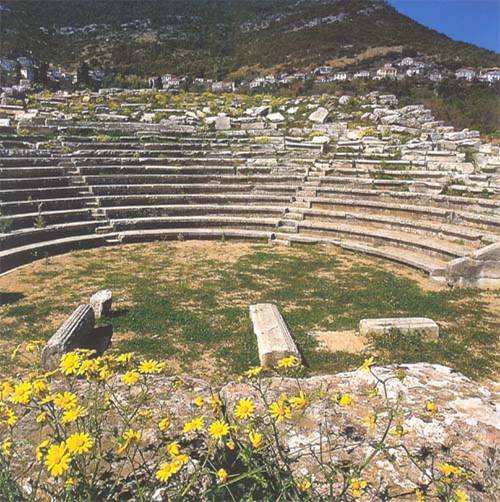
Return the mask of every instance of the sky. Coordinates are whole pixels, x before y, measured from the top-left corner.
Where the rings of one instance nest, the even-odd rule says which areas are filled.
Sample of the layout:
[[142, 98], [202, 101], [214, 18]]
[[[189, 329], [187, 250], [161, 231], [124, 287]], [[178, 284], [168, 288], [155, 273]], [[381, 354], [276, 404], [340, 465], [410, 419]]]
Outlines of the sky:
[[454, 39], [471, 43], [500, 53], [500, 0], [388, 0], [390, 4], [402, 13], [424, 25], [443, 33]]

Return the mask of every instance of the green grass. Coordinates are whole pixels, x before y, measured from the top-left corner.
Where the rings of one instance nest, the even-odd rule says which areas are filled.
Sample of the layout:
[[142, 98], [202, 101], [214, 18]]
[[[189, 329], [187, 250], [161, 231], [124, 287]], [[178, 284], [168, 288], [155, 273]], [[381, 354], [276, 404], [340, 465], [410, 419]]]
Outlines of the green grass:
[[[117, 348], [122, 351], [134, 350], [147, 356], [171, 360], [184, 371], [217, 379], [232, 377], [258, 362], [256, 342], [248, 314], [248, 305], [258, 302], [275, 302], [283, 314], [304, 357], [310, 373], [333, 372], [351, 369], [373, 352], [380, 363], [429, 361], [451, 366], [474, 378], [492, 377], [496, 369], [496, 328], [499, 319], [489, 310], [492, 302], [500, 298], [499, 294], [465, 290], [423, 290], [415, 280], [392, 272], [383, 261], [366, 257], [361, 262], [354, 254], [343, 254], [317, 247], [297, 247], [277, 250], [266, 245], [245, 245], [243, 253], [230, 260], [234, 248], [232, 243], [210, 243], [219, 255], [212, 257], [188, 242], [136, 245], [104, 250], [79, 251], [36, 267], [18, 272], [21, 282], [28, 281], [34, 292], [9, 305], [0, 307], [0, 325], [5, 320], [4, 341], [13, 348], [21, 339], [49, 338], [63, 318], [98, 289], [109, 288], [114, 292], [114, 313], [100, 324], [112, 324]], [[317, 343], [309, 333], [314, 330], [333, 331], [355, 329], [363, 317], [423, 316], [433, 318], [440, 324], [441, 335], [438, 341], [427, 340], [417, 335], [408, 336], [395, 333], [374, 339], [364, 353], [354, 354], [318, 350]]]

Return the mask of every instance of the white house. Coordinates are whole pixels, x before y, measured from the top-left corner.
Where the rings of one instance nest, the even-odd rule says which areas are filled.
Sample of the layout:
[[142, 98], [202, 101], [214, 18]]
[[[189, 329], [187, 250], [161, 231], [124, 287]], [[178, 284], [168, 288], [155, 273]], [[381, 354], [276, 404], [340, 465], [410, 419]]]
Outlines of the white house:
[[443, 76], [441, 72], [437, 71], [434, 71], [429, 74], [429, 79], [434, 82], [438, 82], [442, 80], [443, 78]]
[[410, 57], [404, 57], [398, 64], [398, 66], [410, 66], [414, 65], [414, 59]]
[[473, 81], [476, 76], [477, 75], [475, 70], [470, 68], [461, 68], [455, 72], [455, 77], [458, 79], [464, 79], [468, 81]]
[[480, 81], [492, 83], [495, 82], [500, 81], [500, 69], [490, 69], [492, 70], [482, 71], [480, 74], [478, 78]]
[[370, 72], [366, 70], [361, 70], [361, 71], [354, 73], [353, 78], [356, 79], [365, 79], [370, 78]]
[[348, 73], [346, 72], [338, 72], [333, 75], [333, 80], [338, 81], [344, 81], [348, 80]]
[[314, 70], [314, 73], [317, 75], [329, 75], [332, 71], [333, 70], [332, 67], [328, 66], [320, 66]]
[[392, 79], [396, 78], [397, 74], [397, 70], [390, 64], [386, 64], [381, 68], [377, 70], [377, 75], [381, 78], [392, 78]]

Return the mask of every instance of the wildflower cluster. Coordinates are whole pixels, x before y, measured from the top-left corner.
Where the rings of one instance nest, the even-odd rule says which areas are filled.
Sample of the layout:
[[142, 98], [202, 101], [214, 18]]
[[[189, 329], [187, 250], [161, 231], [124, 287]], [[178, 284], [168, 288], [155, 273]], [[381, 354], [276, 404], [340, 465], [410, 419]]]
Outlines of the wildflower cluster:
[[[356, 401], [346, 389], [303, 389], [299, 378], [293, 379], [292, 392], [277, 393], [272, 390], [264, 368], [254, 366], [241, 376], [244, 393], [229, 401], [209, 388], [200, 388], [196, 382], [165, 376], [166, 364], [155, 360], [139, 360], [131, 353], [95, 357], [90, 351], [76, 351], [63, 355], [57, 369], [33, 371], [22, 380], [6, 379], [0, 381], [0, 472], [0, 499], [11, 500], [115, 500], [131, 492], [141, 494], [141, 499], [149, 500], [160, 487], [166, 499], [275, 500], [353, 500], [380, 496], [380, 487], [370, 476], [370, 467], [378, 460], [405, 454], [422, 472], [421, 483], [406, 494], [418, 501], [433, 497], [458, 501], [467, 500], [466, 487], [472, 478], [465, 468], [448, 461], [422, 463], [402, 442], [408, 432], [399, 421], [398, 403], [391, 404], [387, 392], [387, 380], [381, 380], [374, 371], [373, 358], [367, 359], [358, 370], [370, 373], [373, 383], [367, 390], [366, 401], [375, 400], [386, 404], [383, 412], [370, 410], [361, 422], [374, 448], [349, 456], [351, 444], [332, 429], [317, 432], [317, 444], [296, 451], [283, 440], [307, 422], [309, 409], [321, 405], [332, 417], [348, 415]], [[278, 371], [285, 377], [300, 369], [299, 361], [291, 355], [278, 361]], [[422, 402], [422, 412], [431, 420], [440, 412], [435, 402]], [[36, 353], [40, 343], [16, 348], [14, 357]]]

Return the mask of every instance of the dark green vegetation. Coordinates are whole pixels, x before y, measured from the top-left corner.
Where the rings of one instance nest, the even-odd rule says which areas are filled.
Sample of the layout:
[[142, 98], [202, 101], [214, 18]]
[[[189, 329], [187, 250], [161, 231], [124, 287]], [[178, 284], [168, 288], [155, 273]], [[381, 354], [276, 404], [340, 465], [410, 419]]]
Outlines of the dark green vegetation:
[[[333, 2], [326, 0], [150, 0], [133, 1], [123, 0], [3, 0], [2, 5], [9, 9], [1, 12], [2, 51], [4, 55], [24, 55], [31, 51], [36, 56], [50, 62], [75, 68], [82, 59], [88, 60], [91, 66], [100, 66], [123, 76], [173, 72], [187, 75], [220, 78], [229, 73], [242, 70], [242, 75], [265, 68], [303, 68], [334, 59], [355, 56], [371, 48], [391, 48], [408, 53], [421, 52], [433, 60], [453, 69], [461, 65], [496, 66], [500, 63], [495, 53], [468, 44], [456, 42], [445, 36], [427, 28], [400, 14], [382, 0], [340, 0]], [[69, 34], [61, 34], [60, 28], [88, 28]]]
[[[279, 306], [308, 365], [310, 372], [336, 372], [355, 368], [367, 355], [375, 354], [379, 363], [429, 361], [449, 365], [472, 377], [493, 377], [495, 370], [498, 318], [492, 309], [500, 300], [500, 294], [465, 290], [434, 289], [425, 291], [408, 275], [396, 275], [386, 262], [365, 257], [361, 262], [355, 255], [314, 247], [300, 247], [280, 250], [264, 245], [185, 242], [176, 244], [162, 243], [77, 252], [26, 268], [0, 281], [4, 305], [0, 310], [2, 366], [10, 363], [7, 355], [21, 340], [48, 338], [75, 306], [86, 301], [94, 291], [106, 287], [113, 290], [115, 300], [112, 316], [102, 322], [113, 326], [115, 347], [121, 351], [134, 350], [147, 356], [170, 360], [174, 371], [188, 371], [200, 376], [210, 376], [216, 380], [236, 375], [258, 362], [256, 344], [248, 314], [248, 305], [257, 302], [273, 302]], [[364, 353], [356, 354], [318, 350], [317, 343], [308, 333], [312, 330], [327, 331], [355, 329], [361, 317], [425, 316], [435, 319], [440, 325], [442, 335], [438, 342], [429, 341], [417, 336], [402, 336], [396, 333], [373, 340]]]

